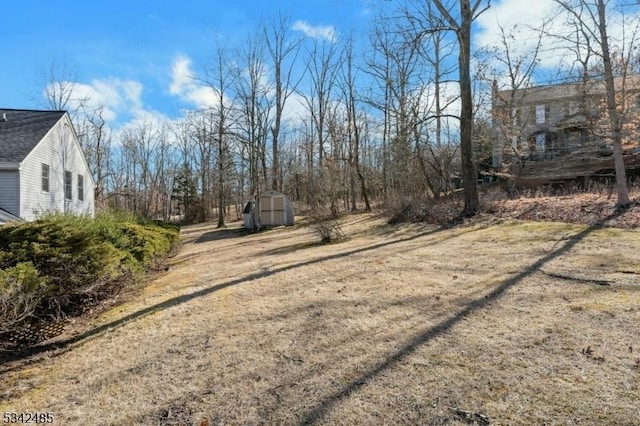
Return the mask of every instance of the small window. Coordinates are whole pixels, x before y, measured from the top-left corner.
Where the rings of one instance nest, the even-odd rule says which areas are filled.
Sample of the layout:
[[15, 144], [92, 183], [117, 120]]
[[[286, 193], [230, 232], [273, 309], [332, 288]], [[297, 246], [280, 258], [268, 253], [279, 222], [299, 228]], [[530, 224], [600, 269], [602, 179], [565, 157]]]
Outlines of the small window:
[[41, 171], [41, 187], [42, 191], [47, 192], [51, 191], [50, 190], [50, 176], [49, 174], [50, 170], [49, 165], [45, 164], [42, 164]]
[[68, 171], [64, 171], [64, 187], [65, 199], [70, 200], [72, 199], [72, 172]]
[[84, 188], [83, 175], [78, 174], [77, 180], [78, 178], [77, 182], [78, 188], [77, 186], [78, 194], [78, 200], [80, 201], [84, 201]]

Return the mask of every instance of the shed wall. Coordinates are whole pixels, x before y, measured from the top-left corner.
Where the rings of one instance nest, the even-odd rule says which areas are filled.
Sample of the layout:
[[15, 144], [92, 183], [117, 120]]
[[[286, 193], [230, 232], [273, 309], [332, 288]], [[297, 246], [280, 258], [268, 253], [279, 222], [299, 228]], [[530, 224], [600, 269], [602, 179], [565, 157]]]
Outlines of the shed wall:
[[260, 197], [260, 216], [261, 224], [265, 226], [290, 226], [294, 225], [293, 207], [284, 194], [274, 193], [269, 193]]

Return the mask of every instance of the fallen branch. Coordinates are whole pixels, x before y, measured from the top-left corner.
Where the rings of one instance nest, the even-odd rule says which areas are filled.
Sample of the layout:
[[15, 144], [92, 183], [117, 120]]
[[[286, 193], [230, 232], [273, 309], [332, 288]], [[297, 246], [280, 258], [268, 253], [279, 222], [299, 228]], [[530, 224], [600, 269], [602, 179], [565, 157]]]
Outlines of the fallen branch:
[[466, 423], [471, 424], [478, 424], [484, 426], [490, 425], [489, 417], [483, 414], [473, 412], [464, 410], [454, 407], [450, 407], [456, 417], [460, 420]]
[[295, 358], [288, 356], [281, 352], [277, 352], [283, 357], [291, 361], [302, 363], [304, 363], [304, 361], [303, 360], [299, 358]]
[[540, 272], [548, 276], [561, 279], [567, 280], [587, 283], [594, 284], [602, 286], [610, 286], [614, 281], [605, 280], [591, 279], [567, 275], [548, 272], [544, 271], [545, 270], [540, 270]]

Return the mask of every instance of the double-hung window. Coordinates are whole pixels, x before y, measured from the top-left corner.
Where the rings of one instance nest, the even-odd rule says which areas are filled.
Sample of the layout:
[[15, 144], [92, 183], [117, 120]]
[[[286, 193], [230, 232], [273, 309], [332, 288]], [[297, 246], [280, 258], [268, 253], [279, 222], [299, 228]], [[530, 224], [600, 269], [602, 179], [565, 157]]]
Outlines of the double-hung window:
[[64, 174], [64, 189], [65, 199], [68, 200], [72, 200], [72, 172], [70, 171], [65, 171]]
[[48, 164], [41, 164], [41, 190], [44, 192], [49, 192], [50, 190], [50, 168]]
[[78, 174], [77, 179], [77, 188], [78, 194], [77, 196], [79, 201], [84, 201], [84, 182], [83, 175]]

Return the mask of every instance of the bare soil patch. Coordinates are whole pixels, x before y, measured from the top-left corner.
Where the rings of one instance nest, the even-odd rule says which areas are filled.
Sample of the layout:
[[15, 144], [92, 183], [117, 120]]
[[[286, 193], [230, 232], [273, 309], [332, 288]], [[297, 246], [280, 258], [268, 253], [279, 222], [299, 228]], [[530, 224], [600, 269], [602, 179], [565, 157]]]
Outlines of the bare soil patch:
[[309, 226], [276, 229], [248, 236], [234, 224], [224, 231], [201, 225], [183, 229], [183, 246], [168, 272], [156, 278], [138, 296], [103, 313], [58, 348], [42, 353], [26, 365], [0, 364], [0, 411], [50, 411], [60, 425], [353, 424], [542, 424], [639, 424], [640, 376], [640, 261], [640, 231], [553, 222], [528, 222], [490, 217], [452, 228], [423, 224], [387, 225], [383, 218], [364, 213], [343, 218], [342, 228], [348, 240], [321, 246]]

